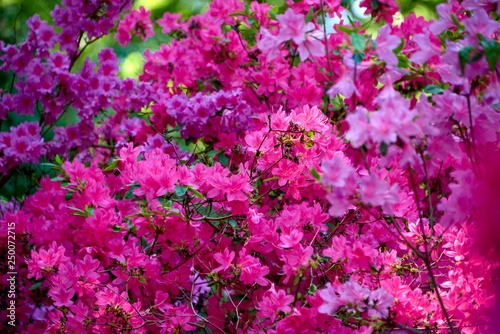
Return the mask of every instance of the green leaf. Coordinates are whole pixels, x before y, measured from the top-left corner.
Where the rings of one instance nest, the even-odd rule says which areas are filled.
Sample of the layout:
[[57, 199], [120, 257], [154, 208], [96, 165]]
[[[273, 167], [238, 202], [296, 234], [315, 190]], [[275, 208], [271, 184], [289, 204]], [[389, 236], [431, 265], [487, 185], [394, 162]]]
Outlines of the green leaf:
[[153, 214], [143, 213], [139, 213], [141, 214], [137, 214], [129, 215], [123, 218], [128, 219], [136, 217], [142, 217], [153, 216]]
[[353, 61], [359, 64], [360, 63], [361, 63], [365, 56], [365, 53], [361, 52], [357, 52], [359, 53], [355, 53], [352, 57]]
[[398, 61], [398, 67], [401, 68], [409, 68], [410, 66], [410, 62], [408, 58], [404, 55], [403, 54], [399, 54], [397, 55]]
[[143, 236], [141, 239], [141, 245], [143, 249], [148, 248], [149, 244], [148, 246], [148, 243], [144, 238]]
[[195, 189], [191, 188], [187, 189], [195, 196], [202, 200], [205, 200], [204, 196], [198, 191]]
[[400, 44], [392, 51], [396, 54], [400, 53], [403, 48], [405, 44], [405, 41], [402, 37]]
[[88, 217], [89, 216], [93, 216], [94, 210], [94, 208], [92, 207], [85, 206], [85, 211]]
[[320, 181], [321, 177], [318, 172], [315, 168], [312, 168], [310, 171], [311, 175], [318, 181]]
[[207, 156], [212, 157], [213, 157], [218, 154], [222, 152], [221, 150], [212, 150], [208, 152], [207, 151]]
[[451, 13], [451, 16], [452, 20], [457, 27], [462, 28], [463, 28], [463, 25], [458, 19], [454, 13]]
[[228, 156], [222, 153], [218, 155], [218, 163], [219, 161], [222, 165], [226, 165], [229, 161]]
[[313, 295], [315, 294], [317, 290], [317, 286], [313, 284], [311, 284], [308, 291], [309, 294]]
[[60, 166], [52, 163], [41, 163], [38, 165], [43, 166], [49, 166], [55, 169], [60, 169]]
[[307, 23], [312, 21], [314, 16], [314, 8], [315, 7], [311, 6], [309, 11], [307, 15], [306, 14], [305, 22]]
[[337, 27], [336, 25], [336, 29], [347, 34], [349, 34], [353, 33], [353, 30], [351, 28], [343, 26], [338, 25]]
[[354, 32], [350, 34], [352, 45], [353, 46], [355, 50], [359, 52], [364, 50], [366, 46], [365, 37], [366, 36], [360, 35]]
[[178, 213], [167, 213], [169, 214], [164, 215], [168, 217], [169, 216], [175, 216], [184, 218], [184, 216], [182, 214]]
[[73, 207], [69, 206], [66, 207], [72, 210], [76, 211], [78, 211], [72, 214], [76, 214], [80, 213], [81, 216], [82, 214], [86, 216], [87, 214], [87, 212], [83, 210]]
[[175, 192], [177, 196], [181, 197], [187, 192], [188, 188], [189, 187], [181, 186], [175, 186]]
[[305, 148], [308, 149], [312, 148], [314, 146], [314, 142], [312, 141], [307, 141], [304, 145]]
[[271, 181], [272, 180], [279, 179], [279, 177], [275, 176], [264, 180], [262, 181], [264, 182]]
[[55, 177], [50, 179], [52, 180], [50, 181], [61, 181], [67, 179], [64, 177]]
[[42, 281], [38, 282], [37, 282], [32, 285], [29, 289], [30, 290], [34, 290], [40, 287], [43, 283]]
[[260, 63], [256, 61], [249, 61], [251, 62], [244, 63], [239, 66], [251, 66], [260, 65]]
[[384, 156], [386, 156], [388, 152], [388, 147], [387, 143], [384, 142], [386, 141], [382, 141], [380, 145], [380, 153]]
[[241, 12], [237, 12], [226, 15], [230, 17], [234, 17], [241, 16], [247, 17], [251, 16], [247, 13], [243, 11], [239, 11]]
[[464, 73], [465, 65], [469, 62], [469, 58], [472, 50], [474, 47], [474, 45], [470, 45], [461, 49], [458, 53], [461, 70], [462, 75]]
[[444, 90], [438, 86], [436, 85], [429, 85], [425, 87], [424, 90], [425, 93], [434, 94], [440, 94], [444, 92]]
[[277, 13], [272, 10], [276, 7], [273, 7], [273, 9], [268, 10], [268, 15], [269, 13], [270, 18], [275, 19], [276, 19]]
[[234, 219], [229, 219], [228, 221], [229, 225], [233, 226], [231, 227], [236, 227], [238, 225], [237, 221], [233, 220]]
[[477, 35], [476, 33], [476, 36], [480, 42], [486, 42], [487, 40], [484, 36], [478, 33]]
[[481, 45], [483, 46], [486, 59], [489, 65], [490, 69], [490, 70], [494, 71], [499, 60], [500, 56], [500, 44], [499, 42], [495, 40], [490, 40], [492, 41], [481, 41]]
[[55, 160], [58, 165], [62, 165], [63, 163], [63, 162], [60, 156], [56, 155], [55, 158]]
[[118, 167], [115, 163], [114, 161], [113, 164], [112, 164], [104, 169], [103, 171], [107, 171], [117, 169]]
[[145, 279], [141, 277], [139, 278], [139, 282], [140, 282], [144, 284], [146, 284], [147, 283]]

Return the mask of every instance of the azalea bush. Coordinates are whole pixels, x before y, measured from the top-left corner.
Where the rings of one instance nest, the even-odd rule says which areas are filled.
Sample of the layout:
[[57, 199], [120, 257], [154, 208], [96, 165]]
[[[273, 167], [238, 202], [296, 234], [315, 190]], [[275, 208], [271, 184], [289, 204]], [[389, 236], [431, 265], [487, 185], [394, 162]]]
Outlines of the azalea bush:
[[[11, 123], [14, 115], [25, 117], [0, 134], [0, 185], [6, 184], [20, 170], [43, 166], [42, 177], [33, 176], [37, 191], [2, 200], [2, 259], [7, 257], [7, 228], [16, 226], [16, 325], [3, 324], [6, 332], [27, 333], [494, 333], [499, 256], [498, 216], [500, 101], [500, 4], [496, 1], [452, 1], [437, 5], [438, 19], [427, 20], [412, 13], [403, 18], [395, 0], [361, 1], [369, 20], [360, 22], [343, 15], [347, 3], [336, 0], [288, 1], [283, 9], [265, 3], [215, 0], [206, 12], [183, 20], [181, 14], [167, 13], [155, 20], [145, 8], [133, 9], [129, 0], [63, 1], [52, 10], [53, 26], [35, 16], [26, 22], [30, 32], [21, 44], [0, 44], [0, 69], [12, 78], [0, 93], [0, 120]], [[138, 38], [144, 41], [155, 34], [165, 43], [144, 52], [145, 63], [138, 80], [119, 77], [119, 59], [111, 48], [99, 50], [97, 63], [86, 59], [79, 70], [75, 65], [87, 47], [109, 33], [123, 46]], [[0, 294], [1, 314], [7, 314], [8, 294]], [[77, 121], [63, 126], [59, 121], [71, 113]], [[6, 274], [0, 289], [7, 290]], [[10, 272], [4, 260], [2, 273]]]

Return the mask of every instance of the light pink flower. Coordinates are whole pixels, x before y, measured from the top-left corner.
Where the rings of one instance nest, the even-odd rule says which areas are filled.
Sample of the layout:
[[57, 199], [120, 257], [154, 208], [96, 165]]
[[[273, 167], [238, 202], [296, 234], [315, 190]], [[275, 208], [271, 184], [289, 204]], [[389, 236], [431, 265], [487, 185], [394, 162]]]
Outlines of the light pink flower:
[[376, 49], [375, 51], [381, 60], [385, 62], [389, 65], [395, 66], [398, 64], [398, 60], [396, 56], [392, 50], [396, 49], [399, 45], [401, 43], [401, 39], [397, 36], [391, 35], [391, 29], [389, 25], [386, 25], [380, 28], [378, 36], [376, 40]]

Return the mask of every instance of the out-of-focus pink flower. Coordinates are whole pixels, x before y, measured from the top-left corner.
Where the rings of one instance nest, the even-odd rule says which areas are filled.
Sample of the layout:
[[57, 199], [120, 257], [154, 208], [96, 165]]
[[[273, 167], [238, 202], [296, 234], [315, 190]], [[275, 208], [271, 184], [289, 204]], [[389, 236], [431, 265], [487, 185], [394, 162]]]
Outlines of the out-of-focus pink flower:
[[381, 60], [385, 62], [389, 65], [395, 66], [398, 64], [398, 60], [396, 56], [392, 50], [398, 47], [401, 42], [400, 38], [396, 36], [391, 34], [391, 29], [389, 25], [386, 25], [380, 28], [378, 36], [376, 40], [376, 49], [375, 51]]

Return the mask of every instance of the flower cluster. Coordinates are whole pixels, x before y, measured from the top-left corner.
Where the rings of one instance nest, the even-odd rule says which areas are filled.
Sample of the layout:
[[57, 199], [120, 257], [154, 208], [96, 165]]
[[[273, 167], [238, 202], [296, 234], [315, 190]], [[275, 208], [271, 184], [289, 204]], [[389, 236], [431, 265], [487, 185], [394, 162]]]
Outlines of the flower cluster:
[[40, 129], [37, 123], [31, 123], [25, 122], [15, 127], [11, 127], [10, 132], [4, 132], [0, 133], [0, 152], [2, 153], [0, 156], [0, 171], [6, 174], [8, 170], [23, 163], [38, 163], [39, 159], [46, 151], [43, 139], [40, 135]]
[[[493, 167], [499, 162], [500, 86], [500, 13], [497, 1], [453, 1], [437, 5], [439, 20], [429, 21], [412, 13], [395, 21], [398, 5], [392, 0], [360, 2], [372, 19], [367, 23], [341, 21], [328, 28], [327, 16], [342, 16], [341, 1], [291, 1], [281, 10], [264, 3], [214, 0], [207, 12], [183, 20], [180, 14], [167, 13], [155, 23], [146, 9], [132, 10], [116, 22], [131, 3], [116, 1], [65, 1], [52, 12], [56, 29], [36, 16], [27, 21], [30, 31], [25, 42], [14, 45], [0, 44], [0, 70], [14, 74], [12, 85], [0, 93], [0, 120], [14, 123], [13, 115], [27, 118], [0, 135], [0, 187], [24, 164], [47, 161], [54, 171], [40, 179], [37, 192], [2, 205], [0, 231], [16, 226], [18, 275], [16, 327], [4, 327], [19, 333], [335, 333], [494, 333], [500, 252], [497, 239], [498, 176]], [[117, 25], [115, 38], [125, 46], [135, 34], [147, 39], [157, 24], [169, 42], [144, 52], [145, 62], [139, 80], [118, 78], [118, 58], [111, 48], [97, 53], [98, 65], [86, 59], [78, 72], [74, 66], [85, 48]], [[60, 118], [72, 113], [79, 121], [61, 127]]]
[[148, 37], [154, 36], [153, 24], [149, 17], [151, 12], [146, 10], [142, 7], [138, 10], [132, 10], [129, 14], [125, 15], [123, 19], [119, 23], [115, 37], [123, 47], [129, 44], [133, 34], [141, 36], [143, 41], [146, 41]]

